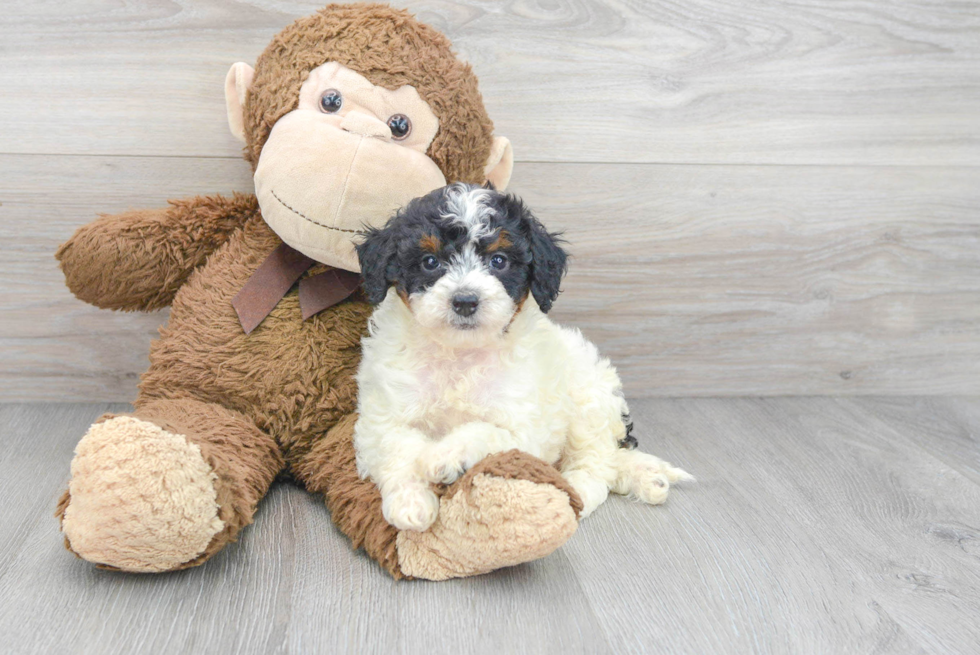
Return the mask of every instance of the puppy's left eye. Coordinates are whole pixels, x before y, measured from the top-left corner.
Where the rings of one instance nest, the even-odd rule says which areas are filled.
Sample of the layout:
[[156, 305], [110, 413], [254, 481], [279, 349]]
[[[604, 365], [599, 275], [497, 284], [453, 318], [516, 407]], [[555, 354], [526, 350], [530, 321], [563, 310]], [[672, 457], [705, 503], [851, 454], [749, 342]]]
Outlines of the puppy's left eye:
[[507, 258], [503, 255], [499, 254], [495, 254], [490, 258], [489, 262], [491, 267], [498, 270], [505, 270], [509, 263]]
[[431, 255], [427, 255], [421, 260], [421, 264], [424, 269], [428, 271], [433, 271], [439, 268], [440, 264], [439, 260], [435, 257]]

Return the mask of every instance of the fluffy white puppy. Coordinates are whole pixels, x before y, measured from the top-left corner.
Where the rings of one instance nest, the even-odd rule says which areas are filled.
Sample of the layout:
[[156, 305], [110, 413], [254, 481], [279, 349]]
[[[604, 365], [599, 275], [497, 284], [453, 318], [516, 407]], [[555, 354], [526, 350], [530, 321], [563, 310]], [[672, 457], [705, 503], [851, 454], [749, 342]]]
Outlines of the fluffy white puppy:
[[689, 474], [651, 455], [635, 451], [628, 409], [615, 369], [578, 330], [559, 327], [545, 316], [558, 294], [567, 259], [555, 235], [548, 233], [518, 198], [477, 186], [454, 184], [411, 202], [381, 229], [370, 230], [357, 250], [368, 296], [377, 307], [370, 321], [359, 372], [359, 417], [354, 434], [358, 471], [381, 488], [384, 518], [398, 529], [425, 530], [435, 521], [440, 504], [429, 483], [449, 483], [489, 454], [517, 448], [556, 465], [584, 502], [583, 518], [613, 493], [633, 494], [651, 505], [665, 502], [670, 482], [691, 478]]

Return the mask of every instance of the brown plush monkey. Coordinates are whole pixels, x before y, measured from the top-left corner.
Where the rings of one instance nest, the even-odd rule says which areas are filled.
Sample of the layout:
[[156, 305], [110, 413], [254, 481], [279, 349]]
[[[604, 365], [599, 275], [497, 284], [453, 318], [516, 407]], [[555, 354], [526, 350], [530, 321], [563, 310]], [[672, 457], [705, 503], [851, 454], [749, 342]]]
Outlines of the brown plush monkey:
[[488, 458], [442, 492], [439, 520], [426, 532], [398, 532], [383, 520], [377, 488], [357, 476], [351, 439], [356, 401], [355, 373], [370, 307], [356, 293], [354, 238], [364, 224], [378, 225], [408, 199], [453, 181], [508, 183], [512, 159], [507, 139], [495, 138], [470, 67], [457, 60], [444, 36], [405, 13], [382, 5], [331, 6], [284, 29], [260, 56], [255, 69], [236, 63], [225, 82], [229, 120], [255, 173], [256, 196], [202, 197], [172, 202], [169, 208], [105, 216], [79, 229], [57, 254], [73, 294], [104, 309], [151, 310], [171, 305], [170, 321], [153, 344], [133, 415], [104, 415], [77, 444], [69, 487], [57, 508], [67, 547], [86, 561], [128, 571], [168, 571], [201, 564], [238, 536], [277, 475], [286, 474], [312, 492], [324, 493], [335, 523], [394, 576], [439, 579], [476, 574], [542, 557], [561, 545], [575, 531], [580, 500], [552, 465], [515, 451]]

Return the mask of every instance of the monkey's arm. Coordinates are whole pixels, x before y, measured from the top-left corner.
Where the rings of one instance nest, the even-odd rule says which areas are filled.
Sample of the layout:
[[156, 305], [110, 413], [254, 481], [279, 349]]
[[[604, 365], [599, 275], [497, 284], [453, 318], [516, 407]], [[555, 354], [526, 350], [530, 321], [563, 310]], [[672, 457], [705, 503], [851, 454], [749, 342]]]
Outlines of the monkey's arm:
[[166, 307], [193, 270], [199, 266], [259, 209], [254, 195], [235, 193], [232, 197], [212, 196], [170, 201], [167, 209], [136, 210], [114, 215], [104, 215], [79, 229], [56, 253], [69, 288], [77, 298], [102, 308], [130, 311], [149, 311]]

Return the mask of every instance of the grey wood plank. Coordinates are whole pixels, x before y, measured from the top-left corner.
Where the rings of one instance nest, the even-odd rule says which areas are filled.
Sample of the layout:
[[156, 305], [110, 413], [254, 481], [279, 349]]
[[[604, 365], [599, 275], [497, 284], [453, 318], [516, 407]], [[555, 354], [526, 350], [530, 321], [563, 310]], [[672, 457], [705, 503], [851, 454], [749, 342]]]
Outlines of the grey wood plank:
[[[925, 450], [948, 466], [980, 485], [980, 406], [975, 397], [945, 397], [903, 398], [880, 397], [864, 399], [861, 404], [873, 408], [876, 416], [909, 442]], [[971, 539], [980, 538], [979, 533]]]
[[[289, 652], [366, 652], [419, 653], [423, 652], [584, 653], [609, 653], [603, 632], [577, 581], [577, 573], [560, 552], [537, 562], [475, 578], [434, 583], [424, 581], [394, 582], [362, 553], [352, 554], [347, 542], [332, 525], [319, 499], [295, 491], [304, 521], [292, 532], [297, 556], [290, 595], [290, 614], [284, 642]], [[325, 535], [330, 535], [329, 548], [325, 548]]]
[[[1, 508], [0, 631], [4, 636], [0, 651], [13, 653], [202, 652], [196, 645], [232, 653], [241, 644], [241, 652], [270, 652], [264, 645], [278, 642], [275, 621], [263, 618], [277, 616], [278, 589], [271, 572], [277, 572], [282, 551], [291, 552], [292, 539], [283, 538], [281, 547], [250, 557], [253, 550], [248, 534], [207, 569], [157, 576], [128, 575], [98, 570], [65, 552], [52, 511], [69, 477], [68, 467], [75, 444], [93, 420], [105, 411], [127, 411], [127, 406], [61, 405], [7, 406], [0, 406], [0, 431], [5, 445], [0, 454], [0, 494], [6, 501]], [[200, 609], [212, 599], [220, 599], [216, 615], [208, 615]], [[251, 582], [254, 594], [241, 593]], [[239, 621], [246, 613], [256, 620]]]
[[[919, 447], [929, 425], [893, 421], [893, 409], [878, 399], [779, 398], [773, 399], [652, 399], [631, 402], [642, 446], [698, 474], [700, 482], [675, 488], [667, 506], [650, 507], [614, 497], [587, 520], [568, 544], [544, 561], [478, 578], [442, 583], [394, 583], [332, 528], [319, 500], [288, 484], [276, 487], [241, 540], [203, 567], [175, 574], [140, 576], [100, 571], [66, 554], [50, 513], [78, 435], [107, 406], [63, 405], [0, 406], [0, 494], [9, 501], [0, 507], [0, 621], [6, 651], [30, 653], [71, 652], [718, 652], [919, 652], [970, 653], [977, 642], [980, 580], [976, 565], [980, 486]], [[925, 403], [936, 419], [976, 432], [980, 399], [955, 399], [952, 415], [939, 400]]]
[[555, 304], [554, 319], [580, 327], [621, 370], [630, 396], [838, 394], [977, 394], [980, 390], [980, 223], [975, 208], [980, 202], [980, 188], [973, 170], [912, 168], [539, 165], [521, 168], [515, 187], [549, 225], [565, 229], [573, 255], [563, 297]]
[[[550, 227], [565, 230], [573, 257], [564, 291], [552, 314], [557, 321], [581, 327], [618, 366], [631, 396], [829, 394], [980, 394], [980, 190], [974, 169], [942, 168], [518, 164], [513, 187]], [[163, 205], [168, 197], [251, 189], [247, 164], [229, 160], [141, 157], [72, 157], [0, 155], [0, 349], [0, 397], [9, 400], [132, 400], [139, 373], [145, 369], [148, 344], [167, 315], [122, 314], [96, 310], [71, 298], [52, 255], [59, 243], [98, 213]]]
[[583, 524], [580, 536], [562, 549], [578, 570], [590, 572], [581, 579], [615, 650], [685, 652], [974, 652], [980, 633], [974, 618], [980, 610], [980, 582], [974, 554], [943, 527], [980, 525], [980, 486], [899, 437], [863, 399], [784, 398], [780, 399], [653, 399], [631, 403], [642, 447], [670, 459], [699, 476], [699, 483], [674, 492], [665, 508], [609, 503]]
[[[693, 163], [980, 164], [980, 12], [975, 1], [873, 2], [815, 0], [793, 4], [768, 1], [734, 4], [716, 0], [694, 0], [686, 3], [573, 0], [557, 3], [488, 3], [479, 0], [398, 2], [446, 33], [481, 76], [483, 93], [499, 132], [511, 138], [520, 161], [686, 162]], [[11, 3], [0, 26], [0, 88], [0, 152], [93, 154], [237, 156], [238, 146], [226, 128], [221, 86], [228, 67], [237, 60], [252, 62], [279, 29], [324, 4], [318, 1], [266, 5], [218, 0], [140, 0], [121, 4], [107, 0], [83, 0], [70, 3]]]
[[5, 500], [0, 506], [0, 552], [4, 556], [0, 562], [0, 581], [6, 572], [13, 556], [25, 548], [25, 538], [41, 523], [50, 523], [58, 497], [52, 490], [62, 491], [69, 477], [65, 463], [71, 460], [75, 444], [93, 420], [103, 413], [123, 406], [107, 404], [47, 406], [51, 408], [14, 406], [0, 404], [0, 472], [0, 497]]
[[244, 531], [240, 540], [200, 568], [164, 575], [132, 575], [98, 570], [65, 552], [52, 511], [66, 480], [73, 444], [106, 406], [0, 406], [0, 431], [6, 448], [0, 450], [0, 508], [0, 652], [33, 653], [200, 653], [419, 652], [608, 653], [604, 636], [567, 560], [559, 554], [533, 564], [476, 579], [437, 583], [396, 583], [361, 553], [353, 553], [347, 540], [333, 527], [321, 500], [286, 483], [275, 487], [258, 511], [255, 524]]

